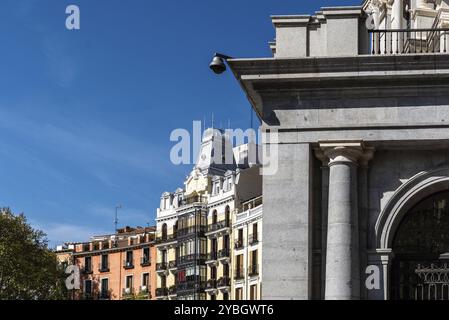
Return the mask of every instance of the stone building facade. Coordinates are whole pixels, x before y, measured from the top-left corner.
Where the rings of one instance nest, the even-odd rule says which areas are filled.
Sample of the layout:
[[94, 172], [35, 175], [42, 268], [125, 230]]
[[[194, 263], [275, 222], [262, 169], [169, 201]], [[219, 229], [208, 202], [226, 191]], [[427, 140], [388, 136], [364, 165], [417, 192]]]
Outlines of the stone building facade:
[[[449, 299], [447, 256], [449, 249], [449, 65], [447, 29], [449, 7], [447, 0], [367, 0], [360, 6], [323, 8], [314, 15], [272, 16], [277, 38], [269, 44], [274, 57], [259, 59], [229, 59], [228, 63], [261, 121], [267, 137], [264, 147], [277, 150], [278, 172], [263, 177], [264, 229], [263, 258], [263, 299]], [[366, 286], [366, 280], [371, 274], [374, 286]]]

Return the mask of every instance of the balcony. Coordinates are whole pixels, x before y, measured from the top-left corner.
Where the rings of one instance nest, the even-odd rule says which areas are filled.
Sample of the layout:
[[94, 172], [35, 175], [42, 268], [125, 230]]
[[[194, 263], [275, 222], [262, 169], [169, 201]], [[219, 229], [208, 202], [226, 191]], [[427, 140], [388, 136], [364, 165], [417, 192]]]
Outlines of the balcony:
[[207, 233], [212, 233], [220, 230], [225, 229], [230, 227], [230, 225], [229, 221], [225, 220], [223, 220], [212, 224], [207, 227]]
[[162, 263], [157, 263], [156, 266], [156, 272], [167, 272], [168, 266], [169, 265], [165, 262], [160, 262]]
[[109, 263], [107, 262], [103, 263], [100, 263], [98, 267], [98, 271], [101, 273], [105, 272], [109, 272], [110, 271], [109, 267]]
[[127, 259], [129, 260], [124, 260], [123, 263], [123, 268], [126, 269], [132, 269], [134, 268], [134, 264], [132, 259]]
[[249, 266], [248, 270], [248, 274], [251, 278], [252, 277], [259, 275], [259, 269], [257, 264], [255, 265], [253, 265]]
[[134, 288], [130, 287], [128, 288], [123, 288], [122, 293], [122, 298], [125, 299], [130, 299], [134, 298]]
[[234, 272], [234, 279], [237, 280], [243, 280], [245, 278], [244, 274], [244, 270], [242, 269], [236, 269]]
[[164, 297], [168, 296], [168, 288], [164, 287], [162, 288], [157, 288], [156, 291], [156, 297]]
[[103, 291], [105, 292], [100, 292], [98, 295], [98, 299], [101, 300], [109, 300], [111, 297], [111, 295], [109, 291]]
[[252, 246], [258, 244], [259, 242], [258, 235], [256, 234], [251, 234], [249, 237], [249, 241], [248, 239], [249, 245], [251, 245]]
[[169, 262], [168, 267], [169, 270], [173, 270], [177, 268], [177, 261], [175, 260], [173, 260]]
[[205, 290], [206, 284], [204, 281], [186, 281], [188, 282], [184, 282], [178, 283], [177, 287], [177, 291], [178, 293], [186, 291], [193, 291], [200, 292]]
[[140, 300], [151, 299], [150, 288], [146, 286], [140, 286], [139, 291], [137, 298], [138, 299]]
[[157, 237], [155, 240], [155, 243], [156, 245], [161, 244], [165, 244], [173, 242], [175, 242], [177, 237], [177, 233], [172, 233], [174, 234], [165, 235], [161, 237]]
[[205, 262], [207, 258], [207, 254], [203, 254], [197, 253], [199, 254], [192, 254], [181, 256], [178, 258], [177, 262], [178, 266], [180, 265], [192, 263], [196, 261], [201, 264]]
[[206, 284], [205, 291], [209, 291], [214, 290], [217, 288], [217, 280], [215, 279], [211, 279], [206, 282]]
[[207, 257], [205, 263], [208, 264], [216, 264], [217, 262], [217, 252], [211, 252], [207, 254]]
[[168, 289], [168, 296], [176, 296], [177, 294], [177, 286], [175, 285], [171, 286]]
[[237, 250], [244, 248], [243, 240], [241, 239], [239, 240], [235, 240], [234, 244], [234, 248]]
[[219, 250], [218, 255], [218, 260], [222, 262], [223, 263], [228, 263], [230, 259], [230, 250], [226, 248], [224, 249]]
[[217, 288], [219, 289], [223, 289], [231, 286], [231, 279], [228, 277], [222, 277], [218, 279], [217, 284]]
[[151, 265], [151, 261], [149, 257], [143, 256], [145, 257], [141, 257], [140, 265], [143, 267], [149, 266]]
[[90, 265], [86, 265], [88, 266], [84, 266], [81, 271], [84, 274], [92, 274], [93, 272], [92, 266]]
[[436, 53], [446, 53], [448, 50], [448, 40], [449, 28], [442, 28], [438, 29], [403, 29], [371, 30], [369, 31], [371, 40], [371, 54], [376, 55], [399, 54], [413, 54]]
[[187, 227], [179, 229], [178, 229], [177, 233], [178, 237], [186, 237], [196, 235], [201, 237], [202, 235], [203, 237], [207, 230], [207, 227], [203, 225], [199, 225], [195, 226]]

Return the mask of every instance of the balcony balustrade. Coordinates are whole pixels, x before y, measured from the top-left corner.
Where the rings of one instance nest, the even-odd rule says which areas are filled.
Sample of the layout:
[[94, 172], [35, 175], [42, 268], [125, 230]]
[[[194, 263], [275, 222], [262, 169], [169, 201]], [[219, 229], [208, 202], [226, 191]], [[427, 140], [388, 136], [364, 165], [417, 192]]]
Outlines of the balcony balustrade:
[[230, 223], [229, 220], [223, 220], [212, 224], [207, 227], [207, 232], [212, 232], [226, 228], [230, 227]]
[[371, 30], [369, 31], [371, 40], [371, 53], [374, 55], [399, 54], [411, 54], [434, 53], [444, 53], [448, 52], [448, 44], [449, 28], [442, 28], [438, 29], [401, 29]]
[[156, 266], [156, 271], [163, 271], [167, 270], [168, 266], [169, 265], [165, 262], [160, 262], [162, 263], [157, 263]]
[[211, 279], [206, 282], [206, 287], [205, 289], [207, 290], [216, 289], [217, 285], [217, 280], [215, 279]]
[[225, 287], [230, 287], [231, 281], [232, 280], [228, 277], [223, 277], [219, 278], [217, 282], [217, 286], [218, 288]]

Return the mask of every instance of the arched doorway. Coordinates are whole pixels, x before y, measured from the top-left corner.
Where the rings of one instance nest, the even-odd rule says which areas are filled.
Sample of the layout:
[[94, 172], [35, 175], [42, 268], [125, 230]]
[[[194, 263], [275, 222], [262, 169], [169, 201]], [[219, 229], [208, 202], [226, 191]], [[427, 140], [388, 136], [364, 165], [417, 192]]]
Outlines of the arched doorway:
[[411, 208], [404, 216], [397, 229], [392, 242], [392, 249], [394, 256], [391, 267], [390, 297], [394, 299], [409, 300], [449, 300], [449, 256], [444, 254], [449, 254], [449, 189], [426, 197]]

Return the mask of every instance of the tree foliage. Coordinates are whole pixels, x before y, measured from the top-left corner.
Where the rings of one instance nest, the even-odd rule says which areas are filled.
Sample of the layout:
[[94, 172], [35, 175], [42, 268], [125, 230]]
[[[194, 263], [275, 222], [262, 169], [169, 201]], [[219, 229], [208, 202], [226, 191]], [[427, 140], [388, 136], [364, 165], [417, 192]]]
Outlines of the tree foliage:
[[48, 244], [45, 233], [39, 230], [33, 229], [27, 222], [26, 217], [22, 214], [18, 215], [14, 215], [9, 208], [0, 209], [0, 299], [7, 300], [17, 299], [26, 300], [39, 300], [64, 299], [67, 295], [64, 283], [65, 276], [63, 267], [58, 264], [55, 253], [48, 248]]

